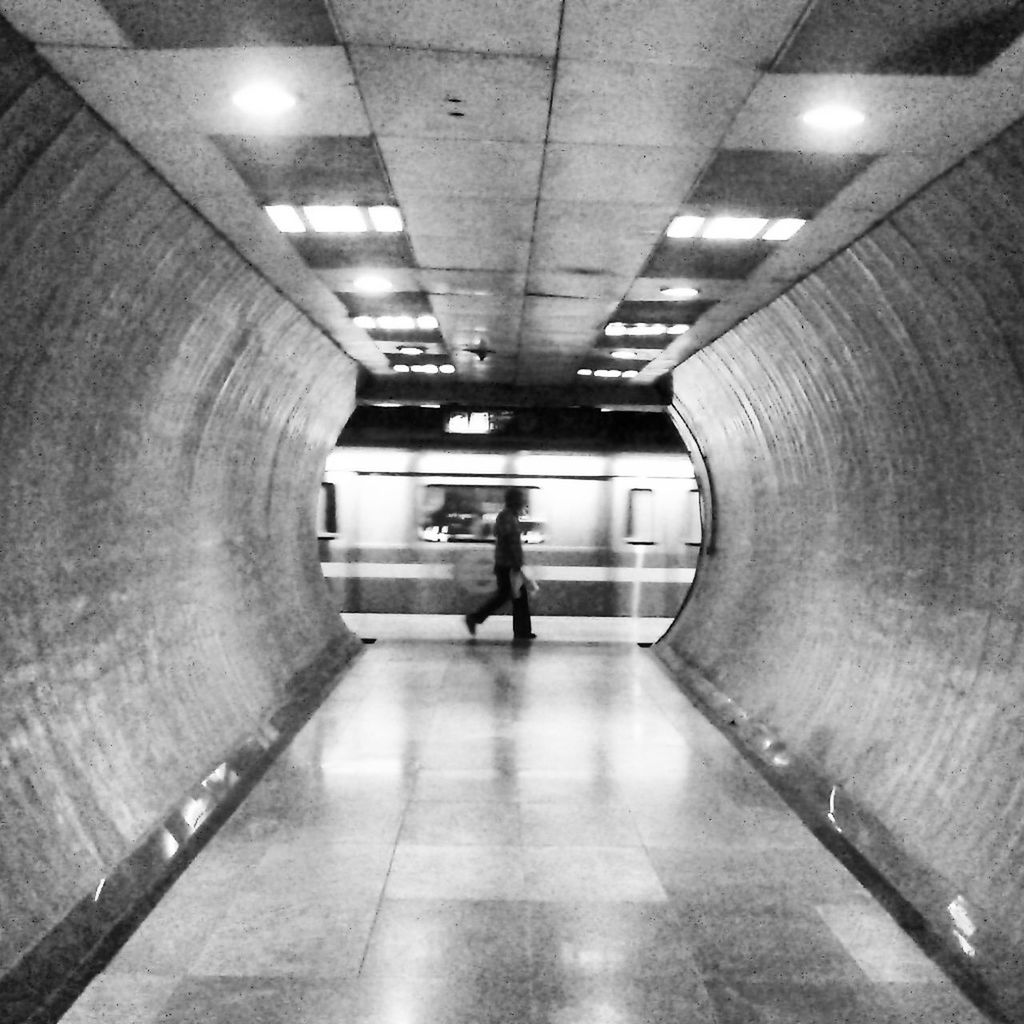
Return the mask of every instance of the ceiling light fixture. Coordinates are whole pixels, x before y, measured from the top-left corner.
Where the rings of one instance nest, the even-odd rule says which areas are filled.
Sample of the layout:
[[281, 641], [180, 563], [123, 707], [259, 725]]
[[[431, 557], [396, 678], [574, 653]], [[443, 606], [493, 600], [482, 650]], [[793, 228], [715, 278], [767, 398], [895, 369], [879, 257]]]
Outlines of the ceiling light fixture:
[[686, 215], [674, 217], [666, 232], [669, 238], [692, 238], [698, 235], [704, 223], [704, 217]]
[[840, 132], [849, 130], [858, 126], [864, 122], [865, 118], [864, 114], [854, 108], [840, 104], [827, 104], [807, 111], [801, 116], [802, 121], [809, 126], [816, 129], [829, 132]]
[[315, 205], [303, 207], [303, 211], [314, 231], [324, 233], [354, 233], [367, 231], [367, 225], [366, 220], [361, 210], [354, 206], [333, 206]]
[[577, 370], [577, 375], [582, 376], [590, 376], [594, 373], [590, 368], [581, 368]]
[[640, 370], [634, 369], [627, 369], [622, 372], [622, 378], [632, 378], [638, 376]]
[[271, 205], [263, 207], [274, 225], [283, 233], [305, 233], [307, 229], [305, 224], [295, 209], [287, 205]]
[[374, 230], [383, 233], [394, 233], [403, 231], [403, 224], [400, 212], [397, 208], [390, 206], [371, 206], [366, 210]]
[[421, 315], [416, 318], [416, 328], [420, 330], [438, 330], [439, 324], [436, 318], [431, 315]]
[[765, 218], [722, 216], [709, 219], [705, 225], [701, 237], [708, 239], [749, 240], [754, 238], [767, 226], [768, 222]]
[[353, 287], [355, 291], [367, 294], [382, 294], [393, 290], [394, 286], [391, 281], [381, 276], [375, 275], [364, 275], [353, 280]]
[[667, 299], [680, 300], [686, 300], [695, 298], [700, 294], [697, 288], [686, 286], [667, 286], [659, 289], [661, 295]]
[[783, 241], [792, 238], [805, 224], [805, 220], [794, 218], [785, 218], [774, 221], [763, 233], [762, 238], [768, 241]]
[[277, 117], [296, 105], [296, 97], [274, 82], [253, 82], [236, 91], [231, 97], [234, 105], [249, 115], [268, 118]]
[[619, 349], [613, 351], [611, 354], [612, 358], [629, 360], [638, 358], [637, 354], [634, 350], [628, 349]]

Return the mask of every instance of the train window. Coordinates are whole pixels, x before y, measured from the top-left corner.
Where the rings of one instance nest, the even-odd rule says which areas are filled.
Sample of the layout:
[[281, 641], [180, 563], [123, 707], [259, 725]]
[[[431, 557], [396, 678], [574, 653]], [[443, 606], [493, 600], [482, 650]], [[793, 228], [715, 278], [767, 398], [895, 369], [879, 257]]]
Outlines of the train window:
[[[421, 488], [421, 503], [418, 534], [421, 540], [438, 543], [450, 542], [493, 543], [493, 532], [496, 516], [503, 506], [506, 485], [431, 484]], [[535, 514], [537, 487], [520, 487], [527, 503], [520, 517], [523, 528], [523, 541], [526, 545], [544, 542], [544, 524]]]
[[317, 516], [317, 531], [319, 536], [327, 536], [336, 535], [338, 531], [337, 500], [335, 484], [322, 481], [318, 497]]
[[654, 520], [654, 495], [652, 490], [648, 489], [634, 488], [629, 491], [626, 522], [626, 542], [632, 544], [643, 544], [650, 545], [655, 543]]

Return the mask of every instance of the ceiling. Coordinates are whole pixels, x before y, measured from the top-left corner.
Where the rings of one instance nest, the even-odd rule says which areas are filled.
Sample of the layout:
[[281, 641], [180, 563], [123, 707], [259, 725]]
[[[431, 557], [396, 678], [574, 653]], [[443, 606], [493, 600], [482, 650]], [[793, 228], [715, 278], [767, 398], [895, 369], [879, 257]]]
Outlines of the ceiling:
[[[560, 394], [591, 405], [647, 393], [673, 367], [774, 297], [1024, 112], [1024, 5], [1006, 0], [586, 0], [222, 0], [208, 5], [176, 0], [60, 0], [0, 0], [0, 10], [80, 93], [252, 262], [367, 370], [366, 384], [379, 397]], [[270, 221], [265, 205], [398, 207], [404, 228], [400, 232], [283, 233]], [[674, 217], [723, 215], [806, 220], [796, 235], [784, 241], [667, 237]], [[232, 102], [236, 91], [257, 79], [278, 83], [297, 102], [272, 118], [246, 113]], [[858, 127], [830, 133], [808, 127], [800, 115], [824, 102], [850, 103], [866, 116]], [[391, 293], [360, 295], [354, 283], [369, 272], [390, 280]], [[605, 334], [607, 324], [651, 324], [645, 335]], [[696, 297], [672, 300], [663, 287], [695, 288]], [[610, 355], [623, 347], [638, 353], [633, 360]], [[376, 323], [377, 316], [421, 318]]]

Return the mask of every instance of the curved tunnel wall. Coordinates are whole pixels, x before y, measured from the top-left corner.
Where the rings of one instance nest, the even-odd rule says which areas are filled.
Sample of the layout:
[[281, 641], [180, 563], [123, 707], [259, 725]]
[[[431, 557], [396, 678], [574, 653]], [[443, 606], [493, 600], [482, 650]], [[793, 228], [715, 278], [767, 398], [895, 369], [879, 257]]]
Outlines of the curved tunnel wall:
[[777, 730], [788, 746], [887, 828], [913, 861], [926, 865], [1018, 943], [1024, 936], [1024, 649], [1024, 320], [1024, 129], [1017, 126], [968, 159], [793, 289], [682, 365], [674, 376], [675, 406], [692, 431], [704, 457], [714, 499], [715, 547], [703, 560], [690, 600], [663, 645], [753, 716]]
[[240, 738], [250, 734], [285, 697], [291, 680], [317, 666], [334, 672], [358, 647], [329, 608], [317, 559], [313, 504], [325, 457], [354, 401], [355, 365], [262, 278], [113, 133], [0, 21], [0, 478], [0, 603], [2, 670], [0, 697], [0, 974], [42, 937]]

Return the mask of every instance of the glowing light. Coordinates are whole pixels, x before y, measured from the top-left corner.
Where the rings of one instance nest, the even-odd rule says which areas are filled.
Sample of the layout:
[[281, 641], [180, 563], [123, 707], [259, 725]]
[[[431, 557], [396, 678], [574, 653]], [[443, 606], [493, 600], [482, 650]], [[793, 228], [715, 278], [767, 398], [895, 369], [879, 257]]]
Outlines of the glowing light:
[[687, 324], [673, 324], [667, 328], [667, 333], [671, 335], [680, 335], [689, 331], [691, 325]]
[[622, 372], [622, 378], [632, 378], [638, 376], [639, 371], [635, 369], [627, 369]]
[[296, 98], [281, 86], [271, 82], [254, 82], [234, 92], [232, 102], [240, 109], [252, 116], [271, 118], [279, 116], [296, 105]]
[[762, 218], [722, 216], [710, 219], [703, 230], [702, 237], [708, 239], [743, 240], [753, 239], [764, 229], [768, 221]]
[[696, 298], [699, 294], [698, 289], [687, 286], [668, 286], [660, 289], [660, 294], [669, 299], [680, 300], [686, 300]]
[[437, 319], [431, 315], [421, 315], [416, 318], [416, 328], [420, 330], [436, 330], [440, 327]]
[[970, 957], [975, 957], [977, 952], [975, 947], [958, 931], [954, 931], [954, 935], [963, 952]]
[[405, 355], [420, 355], [424, 352], [421, 348], [410, 346], [403, 346], [398, 349], [398, 353]]
[[590, 376], [594, 373], [590, 368], [581, 368], [577, 370], [577, 375], [582, 376]]
[[363, 329], [374, 329], [376, 326], [376, 320], [374, 317], [365, 315], [359, 315], [353, 318], [353, 324]]
[[816, 129], [829, 132], [838, 132], [847, 131], [862, 124], [865, 119], [864, 114], [854, 108], [840, 104], [827, 104], [807, 111], [802, 116], [802, 121], [809, 126]]
[[354, 289], [358, 292], [369, 294], [380, 294], [392, 291], [394, 287], [391, 281], [383, 277], [375, 275], [365, 275], [356, 279], [353, 283]]
[[968, 937], [973, 936], [977, 929], [969, 915], [967, 906], [963, 897], [958, 895], [954, 901], [948, 905], [948, 910], [958, 930]]
[[354, 206], [329, 206], [315, 205], [303, 207], [303, 211], [314, 231], [322, 233], [354, 233], [367, 231], [367, 226], [365, 218], [361, 210]]
[[263, 207], [274, 225], [283, 233], [306, 233], [306, 227], [298, 213], [293, 207], [286, 205], [272, 205]]
[[412, 316], [396, 315], [389, 316], [381, 316], [377, 318], [377, 325], [379, 329], [390, 331], [410, 331], [414, 329], [415, 322]]
[[607, 325], [604, 332], [606, 336], [612, 337], [621, 336], [626, 334], [626, 325], [620, 322], [612, 322]]
[[794, 218], [786, 218], [774, 221], [763, 234], [762, 239], [770, 241], [783, 241], [792, 238], [805, 224], [805, 220]]
[[455, 366], [451, 364], [446, 364], [439, 365], [439, 372], [442, 374], [451, 374], [455, 373]]
[[699, 234], [704, 223], [704, 217], [684, 215], [673, 219], [666, 232], [668, 237], [677, 238], [693, 238]]
[[93, 898], [94, 902], [98, 902], [106, 882], [106, 878], [104, 876], [100, 881], [94, 893]]
[[612, 352], [611, 354], [612, 358], [623, 359], [635, 359], [638, 357], [636, 351], [629, 349], [620, 349]]
[[593, 370], [593, 375], [597, 377], [608, 378], [616, 378], [621, 376], [622, 371], [617, 369], [605, 368]]
[[406, 373], [410, 372], [410, 367], [405, 364], [398, 364], [392, 367], [393, 372], [400, 373]]
[[372, 226], [377, 232], [388, 233], [400, 232], [404, 228], [400, 212], [397, 208], [389, 206], [374, 206], [368, 208], [367, 212]]

